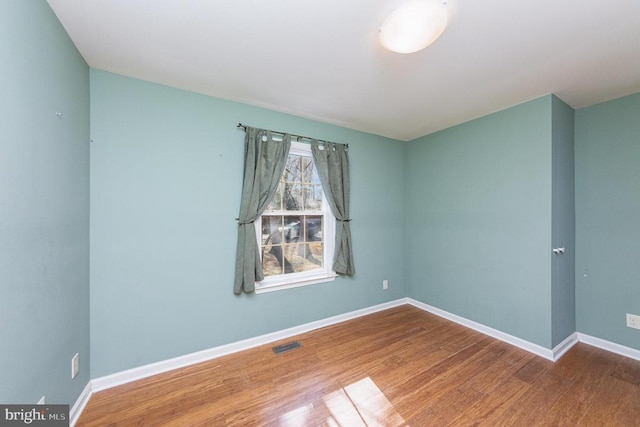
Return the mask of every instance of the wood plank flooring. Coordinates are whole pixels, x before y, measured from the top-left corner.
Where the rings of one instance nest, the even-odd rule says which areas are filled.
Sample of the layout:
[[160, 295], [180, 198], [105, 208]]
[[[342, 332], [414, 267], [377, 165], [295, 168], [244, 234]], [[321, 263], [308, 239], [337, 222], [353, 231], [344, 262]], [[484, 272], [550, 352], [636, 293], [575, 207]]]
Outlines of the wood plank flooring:
[[[556, 364], [410, 306], [402, 306], [301, 335], [285, 341], [252, 349], [107, 390], [93, 395], [76, 426], [316, 426], [342, 427], [365, 426], [576, 426], [640, 426], [640, 363], [584, 344], [577, 344]], [[296, 339], [304, 347], [276, 356], [270, 347]]]

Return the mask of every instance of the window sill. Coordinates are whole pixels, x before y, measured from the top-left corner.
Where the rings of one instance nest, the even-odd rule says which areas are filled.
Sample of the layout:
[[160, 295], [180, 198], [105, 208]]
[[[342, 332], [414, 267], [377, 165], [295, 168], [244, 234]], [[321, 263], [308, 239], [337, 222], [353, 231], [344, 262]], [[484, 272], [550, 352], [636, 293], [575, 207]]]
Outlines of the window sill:
[[259, 294], [295, 288], [310, 285], [333, 281], [338, 275], [333, 272], [328, 274], [286, 278], [289, 279], [285, 281], [281, 280], [270, 282], [266, 279], [261, 282], [256, 282], [255, 287], [255, 293]]

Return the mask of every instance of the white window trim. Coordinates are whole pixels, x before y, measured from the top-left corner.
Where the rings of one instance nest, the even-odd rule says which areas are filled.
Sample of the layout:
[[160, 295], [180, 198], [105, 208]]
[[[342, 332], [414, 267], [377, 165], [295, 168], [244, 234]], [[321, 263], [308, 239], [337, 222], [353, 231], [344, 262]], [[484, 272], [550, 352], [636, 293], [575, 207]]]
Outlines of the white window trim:
[[[305, 272], [292, 273], [266, 277], [263, 281], [255, 282], [255, 293], [259, 294], [317, 284], [333, 281], [338, 275], [332, 270], [333, 257], [335, 246], [335, 218], [331, 212], [323, 192], [323, 211], [319, 211], [318, 214], [324, 214], [323, 235], [323, 239], [324, 263], [323, 268]], [[289, 154], [312, 157], [310, 144], [292, 142]], [[262, 251], [261, 239], [262, 221], [262, 216], [259, 216], [254, 224], [258, 244], [259, 244]], [[293, 212], [287, 211], [284, 215], [291, 215]], [[273, 212], [276, 216], [282, 212]]]

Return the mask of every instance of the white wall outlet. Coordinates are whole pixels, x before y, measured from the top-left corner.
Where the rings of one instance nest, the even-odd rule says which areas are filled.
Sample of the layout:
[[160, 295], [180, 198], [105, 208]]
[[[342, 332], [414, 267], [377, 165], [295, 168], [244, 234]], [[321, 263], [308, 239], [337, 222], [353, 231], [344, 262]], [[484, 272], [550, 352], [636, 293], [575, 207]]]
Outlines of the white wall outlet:
[[45, 403], [45, 397], [47, 396], [42, 396], [40, 400], [36, 403], [39, 405], [44, 405]]
[[640, 316], [627, 313], [626, 316], [626, 325], [631, 328], [640, 329]]
[[383, 289], [386, 289], [384, 290], [388, 289], [389, 284], [387, 279], [383, 280]]
[[79, 355], [77, 352], [73, 357], [71, 363], [71, 379], [75, 378], [79, 371]]

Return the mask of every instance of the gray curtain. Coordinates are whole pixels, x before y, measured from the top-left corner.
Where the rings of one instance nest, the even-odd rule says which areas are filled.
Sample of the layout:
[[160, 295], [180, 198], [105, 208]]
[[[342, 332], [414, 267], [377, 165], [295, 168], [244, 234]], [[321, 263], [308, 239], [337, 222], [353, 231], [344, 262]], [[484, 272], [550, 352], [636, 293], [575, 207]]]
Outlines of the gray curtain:
[[244, 176], [240, 210], [238, 221], [238, 235], [234, 289], [235, 294], [247, 293], [255, 291], [255, 282], [264, 279], [258, 244], [256, 237], [254, 222], [264, 211], [276, 191], [286, 163], [291, 143], [291, 136], [285, 134], [282, 141], [274, 141], [270, 131], [247, 127], [245, 131], [245, 151]]
[[349, 164], [347, 148], [344, 144], [339, 144], [327, 142], [320, 143], [316, 140], [312, 140], [311, 145], [313, 158], [323, 189], [326, 198], [332, 213], [336, 219], [336, 239], [333, 266], [333, 270], [339, 274], [351, 275], [355, 274], [355, 269], [353, 259], [349, 212], [350, 206], [350, 195]]

